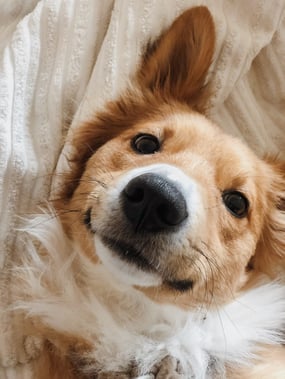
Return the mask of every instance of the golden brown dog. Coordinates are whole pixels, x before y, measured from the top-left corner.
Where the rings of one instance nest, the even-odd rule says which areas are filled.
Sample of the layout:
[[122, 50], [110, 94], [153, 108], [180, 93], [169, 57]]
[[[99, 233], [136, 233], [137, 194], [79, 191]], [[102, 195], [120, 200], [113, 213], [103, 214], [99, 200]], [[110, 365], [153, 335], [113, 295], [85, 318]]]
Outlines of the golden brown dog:
[[[155, 366], [157, 378], [175, 377], [192, 378], [285, 378], [285, 369], [282, 330], [285, 319], [285, 287], [282, 281], [285, 265], [285, 164], [275, 159], [260, 159], [239, 140], [225, 134], [203, 115], [210, 93], [206, 80], [215, 45], [214, 21], [206, 7], [196, 7], [185, 12], [153, 43], [149, 45], [131, 87], [116, 100], [107, 104], [106, 108], [76, 130], [72, 141], [73, 153], [70, 162], [71, 169], [56, 205], [55, 217], [46, 214], [36, 217], [29, 228], [30, 233], [41, 242], [41, 249], [28, 242], [30, 256], [24, 264], [27, 269], [18, 272], [24, 299], [17, 306], [25, 314], [30, 334], [44, 338], [44, 350], [39, 361], [39, 378], [81, 378], [119, 375], [133, 377], [150, 373]], [[163, 373], [162, 366], [172, 361], [173, 377]]]

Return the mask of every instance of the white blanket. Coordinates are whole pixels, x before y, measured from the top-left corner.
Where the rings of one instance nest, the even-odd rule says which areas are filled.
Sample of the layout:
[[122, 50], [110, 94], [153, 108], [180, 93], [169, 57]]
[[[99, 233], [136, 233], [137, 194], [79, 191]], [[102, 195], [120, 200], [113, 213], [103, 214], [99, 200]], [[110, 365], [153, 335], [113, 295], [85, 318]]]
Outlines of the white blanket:
[[[59, 161], [57, 171], [61, 172], [64, 162], [65, 149], [61, 150], [64, 139], [79, 123], [102, 105], [106, 99], [114, 97], [126, 84], [127, 79], [134, 70], [144, 44], [150, 37], [154, 37], [176, 17], [183, 9], [200, 4], [208, 5], [215, 19], [217, 34], [217, 42], [215, 58], [210, 75], [215, 91], [209, 116], [226, 131], [242, 138], [259, 154], [267, 153], [285, 155], [285, 1], [243, 0], [134, 0], [0, 0], [0, 208], [1, 215], [0, 238], [0, 302], [4, 311], [12, 296], [9, 284], [11, 278], [7, 269], [23, 251], [16, 229], [19, 224], [19, 217], [33, 212], [38, 203], [48, 198], [53, 173]], [[0, 378], [31, 378], [31, 365], [26, 364], [13, 368], [17, 362], [25, 362], [26, 356], [22, 346], [22, 340], [13, 329], [13, 321], [1, 311], [0, 334], [0, 365], [11, 368], [0, 368]]]

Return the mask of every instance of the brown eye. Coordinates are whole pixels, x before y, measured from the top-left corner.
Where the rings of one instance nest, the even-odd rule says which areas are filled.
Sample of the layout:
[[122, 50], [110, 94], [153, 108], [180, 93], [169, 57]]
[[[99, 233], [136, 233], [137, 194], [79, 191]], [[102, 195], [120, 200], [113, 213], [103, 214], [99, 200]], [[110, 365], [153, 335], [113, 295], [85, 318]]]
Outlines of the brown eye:
[[160, 147], [160, 143], [157, 137], [154, 136], [149, 134], [139, 134], [132, 140], [131, 145], [133, 149], [137, 152], [141, 154], [153, 154], [158, 151], [159, 151]]
[[223, 201], [228, 211], [234, 216], [238, 218], [242, 218], [247, 216], [248, 212], [249, 203], [247, 199], [243, 194], [238, 191], [225, 191], [222, 196]]

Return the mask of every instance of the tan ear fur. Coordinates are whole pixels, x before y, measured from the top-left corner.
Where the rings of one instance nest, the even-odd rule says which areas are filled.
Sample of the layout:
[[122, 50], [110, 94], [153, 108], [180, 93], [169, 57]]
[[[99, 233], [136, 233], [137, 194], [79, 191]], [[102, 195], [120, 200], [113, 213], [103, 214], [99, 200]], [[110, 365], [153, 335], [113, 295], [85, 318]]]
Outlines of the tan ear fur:
[[71, 198], [81, 178], [88, 160], [100, 146], [140, 121], [150, 119], [158, 113], [164, 107], [171, 106], [171, 101], [177, 105], [177, 102], [184, 103], [196, 110], [202, 111], [204, 107], [209, 91], [206, 91], [205, 80], [213, 55], [215, 42], [215, 30], [211, 14], [206, 7], [201, 6], [185, 11], [155, 43], [149, 46], [137, 74], [137, 82], [138, 88], [130, 88], [118, 99], [107, 104], [104, 111], [97, 113], [93, 120], [82, 125], [74, 131], [71, 143], [74, 151], [70, 159], [71, 170], [65, 179], [65, 186], [59, 194], [60, 200], [67, 200]]
[[271, 167], [273, 172], [270, 195], [271, 197], [265, 218], [265, 224], [261, 239], [257, 247], [257, 251], [253, 259], [253, 264], [256, 269], [266, 273], [273, 277], [282, 276], [284, 277], [285, 271], [285, 161], [280, 161], [276, 159], [267, 158], [266, 160]]
[[208, 9], [202, 5], [188, 10], [175, 20], [168, 30], [161, 35], [154, 43], [148, 45], [141, 67], [138, 74], [140, 85], [149, 89], [157, 95], [161, 95], [165, 98], [172, 98], [181, 102], [185, 102], [193, 108], [199, 111], [203, 111], [209, 92], [205, 87], [205, 80], [210, 65], [212, 61], [215, 45], [215, 28], [212, 16]]

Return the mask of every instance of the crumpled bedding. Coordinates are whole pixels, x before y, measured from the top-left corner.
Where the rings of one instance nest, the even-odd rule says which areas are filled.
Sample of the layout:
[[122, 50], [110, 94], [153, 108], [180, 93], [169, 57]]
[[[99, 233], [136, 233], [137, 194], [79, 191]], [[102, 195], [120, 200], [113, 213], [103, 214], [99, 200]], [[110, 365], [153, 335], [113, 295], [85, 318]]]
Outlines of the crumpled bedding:
[[32, 363], [27, 364], [28, 356], [23, 343], [25, 335], [14, 329], [15, 321], [5, 312], [13, 296], [10, 284], [12, 279], [9, 269], [24, 251], [17, 230], [22, 217], [35, 212], [37, 205], [46, 201], [49, 197], [54, 171], [59, 173], [64, 170], [68, 146], [64, 142], [81, 121], [89, 117], [109, 99], [113, 98], [124, 88], [140, 57], [143, 46], [149, 38], [153, 38], [186, 8], [202, 4], [209, 6], [215, 20], [217, 35], [216, 53], [209, 77], [214, 90], [208, 115], [226, 131], [243, 139], [260, 155], [268, 153], [285, 157], [285, 1], [243, 0], [146, 0], [142, 1], [124, 0], [0, 0], [0, 209], [1, 214], [0, 235], [0, 302], [1, 306], [0, 335], [0, 378], [32, 378]]

